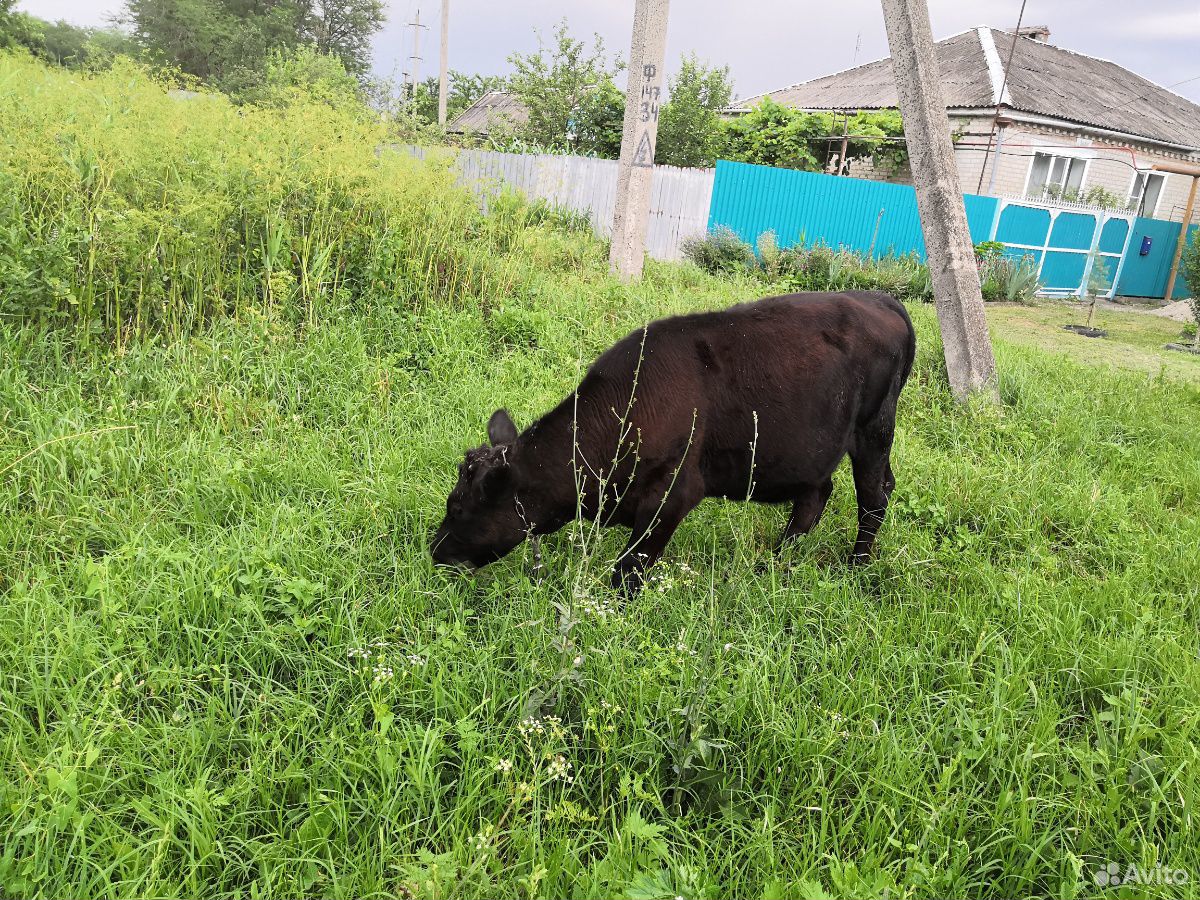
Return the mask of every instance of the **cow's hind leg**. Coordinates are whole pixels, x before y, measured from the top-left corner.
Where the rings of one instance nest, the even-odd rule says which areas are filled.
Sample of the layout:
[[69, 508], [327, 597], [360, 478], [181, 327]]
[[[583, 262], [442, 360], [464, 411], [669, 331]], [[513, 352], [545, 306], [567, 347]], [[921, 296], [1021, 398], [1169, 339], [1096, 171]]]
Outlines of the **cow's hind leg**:
[[878, 418], [868, 425], [860, 427], [851, 456], [858, 509], [858, 533], [850, 559], [851, 565], [869, 560], [878, 529], [883, 521], [895, 481], [890, 464], [890, 454], [894, 430], [894, 419], [890, 416]]
[[782, 550], [790, 542], [800, 536], [809, 533], [818, 523], [826, 507], [833, 488], [832, 477], [819, 484], [809, 486], [796, 497], [789, 520], [782, 536], [777, 550]]

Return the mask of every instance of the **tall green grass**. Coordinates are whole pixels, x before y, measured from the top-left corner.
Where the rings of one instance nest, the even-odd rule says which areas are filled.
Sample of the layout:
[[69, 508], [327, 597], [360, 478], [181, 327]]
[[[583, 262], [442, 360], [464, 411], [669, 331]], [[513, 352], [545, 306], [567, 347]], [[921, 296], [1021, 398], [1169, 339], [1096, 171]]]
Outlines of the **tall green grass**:
[[[0, 343], [0, 895], [15, 897], [720, 897], [1193, 896], [1194, 885], [1099, 889], [1092, 873], [1109, 863], [1200, 873], [1197, 815], [1200, 713], [1198, 392], [1192, 387], [1079, 366], [1000, 343], [1001, 407], [964, 412], [948, 396], [932, 310], [914, 305], [919, 360], [901, 402], [894, 464], [898, 486], [874, 564], [851, 572], [840, 566], [853, 532], [852, 479], [840, 470], [826, 519], [782, 560], [770, 556], [785, 510], [708, 501], [684, 522], [648, 591], [626, 604], [598, 585], [623, 536], [613, 532], [583, 551], [567, 530], [545, 542], [546, 580], [534, 582], [521, 552], [471, 578], [434, 571], [426, 547], [464, 447], [481, 442], [488, 413], [506, 404], [522, 425], [562, 397], [598, 350], [651, 316], [751, 299], [763, 283], [651, 263], [636, 286], [608, 278], [602, 248], [510, 200], [485, 220], [433, 170], [365, 151], [360, 188], [380, 205], [346, 213], [329, 258], [376, 254], [367, 221], [390, 222], [389, 286], [344, 277], [314, 305], [304, 300], [294, 251], [283, 257], [297, 282], [273, 295], [259, 242], [189, 243], [206, 273], [249, 279], [215, 306], [137, 313], [96, 277], [90, 307], [8, 305]], [[41, 158], [4, 157], [45, 234], [28, 222], [28, 248], [87, 205], [50, 149], [125, 129], [130, 162], [154, 163], [137, 138], [180, 108], [135, 71], [77, 82], [7, 59], [47, 93], [81, 91]], [[316, 154], [288, 156], [287, 115], [250, 110], [264, 157], [324, 170]], [[41, 296], [53, 275], [86, 286], [78, 244], [64, 269], [31, 267], [21, 297]], [[281, 179], [274, 197], [301, 223], [312, 184]], [[243, 127], [216, 97], [186, 106], [218, 129]], [[172, 221], [159, 189], [126, 210]], [[127, 286], [140, 259], [98, 249]], [[113, 185], [127, 183], [116, 148], [106, 162]], [[101, 106], [138, 112], [107, 120]]]
[[117, 341], [152, 332], [177, 338], [218, 317], [266, 313], [305, 323], [380, 301], [414, 308], [436, 301], [456, 302], [502, 296], [521, 275], [508, 258], [493, 256], [521, 239], [527, 210], [510, 202], [500, 214], [484, 221], [468, 194], [453, 189], [450, 169], [423, 167], [402, 153], [378, 151], [387, 139], [385, 125], [357, 106], [335, 106], [297, 94], [291, 104], [269, 107], [236, 106], [218, 93], [180, 93], [160, 77], [129, 62], [99, 74], [68, 76], [25, 57], [0, 54], [0, 259], [5, 319], [69, 324], [82, 333]]

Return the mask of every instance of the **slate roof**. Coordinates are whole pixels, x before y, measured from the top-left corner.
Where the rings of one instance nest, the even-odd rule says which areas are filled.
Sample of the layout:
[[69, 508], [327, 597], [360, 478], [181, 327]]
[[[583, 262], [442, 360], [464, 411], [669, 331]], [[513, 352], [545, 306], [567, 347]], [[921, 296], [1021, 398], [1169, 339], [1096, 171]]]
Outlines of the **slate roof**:
[[447, 130], [453, 132], [464, 132], [469, 131], [487, 135], [493, 123], [505, 119], [515, 125], [522, 125], [528, 121], [528, 110], [523, 103], [507, 92], [499, 90], [489, 90], [468, 107], [452, 119], [447, 126]]
[[[1156, 142], [1200, 150], [1200, 106], [1112, 62], [993, 28], [979, 27], [936, 42], [935, 47], [948, 109], [994, 107], [1000, 99], [1008, 109], [1115, 131]], [[845, 71], [738, 101], [729, 108], [731, 112], [747, 110], [767, 96], [780, 103], [804, 109], [871, 109], [895, 107], [898, 101], [889, 58], [872, 62]], [[1017, 44], [1006, 83], [1004, 77], [1014, 39]], [[1004, 97], [999, 96], [1002, 82], [1005, 86]]]

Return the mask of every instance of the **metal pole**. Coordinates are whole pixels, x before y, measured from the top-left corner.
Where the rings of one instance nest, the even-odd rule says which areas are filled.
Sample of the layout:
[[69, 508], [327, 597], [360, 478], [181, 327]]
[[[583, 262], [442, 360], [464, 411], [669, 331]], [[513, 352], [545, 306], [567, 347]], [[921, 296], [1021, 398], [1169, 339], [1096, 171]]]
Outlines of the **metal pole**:
[[440, 126], [445, 127], [447, 120], [448, 82], [448, 40], [449, 18], [449, 0], [442, 0], [441, 31], [440, 64], [438, 104], [438, 121]]
[[959, 401], [977, 393], [996, 400], [995, 363], [988, 333], [978, 273], [961, 193], [951, 134], [932, 37], [927, 0], [881, 0], [923, 232], [951, 390]]
[[1163, 299], [1171, 301], [1183, 251], [1186, 244], [1197, 192], [1197, 187], [1200, 182], [1200, 175], [1193, 176], [1179, 236], [1177, 242], [1166, 289]]
[[610, 268], [625, 280], [639, 279], [643, 268], [660, 100], [662, 91], [668, 0], [636, 0], [629, 65], [629, 72], [610, 254]]

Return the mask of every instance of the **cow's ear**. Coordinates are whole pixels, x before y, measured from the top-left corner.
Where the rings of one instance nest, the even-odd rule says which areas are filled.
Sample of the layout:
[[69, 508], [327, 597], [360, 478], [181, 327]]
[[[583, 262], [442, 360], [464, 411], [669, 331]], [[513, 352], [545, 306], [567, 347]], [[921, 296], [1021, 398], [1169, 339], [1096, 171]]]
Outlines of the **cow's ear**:
[[489, 420], [487, 430], [489, 441], [494, 446], [506, 445], [514, 442], [517, 437], [516, 427], [507, 410], [502, 408], [495, 411]]

